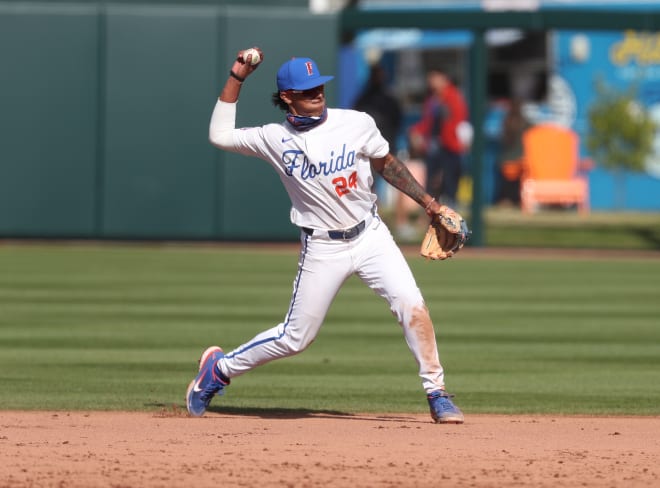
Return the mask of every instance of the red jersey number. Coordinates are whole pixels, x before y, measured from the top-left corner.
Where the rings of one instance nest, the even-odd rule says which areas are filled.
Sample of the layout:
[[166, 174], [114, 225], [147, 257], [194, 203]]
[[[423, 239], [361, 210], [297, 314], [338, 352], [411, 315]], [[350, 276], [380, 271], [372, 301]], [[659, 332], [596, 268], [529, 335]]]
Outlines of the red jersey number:
[[344, 177], [338, 177], [332, 180], [332, 182], [335, 186], [335, 190], [339, 197], [341, 197], [351, 192], [350, 188], [357, 188], [357, 172], [355, 171], [349, 175], [348, 180]]

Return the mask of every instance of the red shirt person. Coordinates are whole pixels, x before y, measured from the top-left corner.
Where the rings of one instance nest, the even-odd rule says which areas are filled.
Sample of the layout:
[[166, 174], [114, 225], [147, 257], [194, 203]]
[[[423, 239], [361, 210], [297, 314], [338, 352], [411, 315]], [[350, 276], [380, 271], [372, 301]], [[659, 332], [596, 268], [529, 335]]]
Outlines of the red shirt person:
[[438, 197], [446, 203], [452, 206], [455, 202], [459, 179], [461, 175], [462, 157], [469, 147], [469, 134], [465, 135], [464, 130], [470, 131], [468, 122], [468, 107], [462, 94], [445, 73], [432, 69], [427, 75], [429, 94], [423, 105], [421, 119], [410, 128], [410, 138], [415, 150], [425, 155], [427, 170], [427, 190], [430, 194]]

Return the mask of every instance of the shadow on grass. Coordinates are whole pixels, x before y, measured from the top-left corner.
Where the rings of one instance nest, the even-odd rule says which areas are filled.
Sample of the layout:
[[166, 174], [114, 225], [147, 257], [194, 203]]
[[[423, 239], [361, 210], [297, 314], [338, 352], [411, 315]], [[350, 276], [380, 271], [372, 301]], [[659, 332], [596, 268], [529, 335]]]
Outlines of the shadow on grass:
[[638, 235], [640, 240], [648, 243], [649, 248], [658, 250], [660, 247], [660, 230], [656, 229], [642, 228], [640, 227], [631, 229], [634, 234]]

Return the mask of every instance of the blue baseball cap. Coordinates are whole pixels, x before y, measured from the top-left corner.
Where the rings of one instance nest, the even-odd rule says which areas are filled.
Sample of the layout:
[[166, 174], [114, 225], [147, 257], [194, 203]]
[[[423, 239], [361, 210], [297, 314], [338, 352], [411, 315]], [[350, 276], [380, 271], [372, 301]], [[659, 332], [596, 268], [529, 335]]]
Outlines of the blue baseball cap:
[[294, 58], [284, 63], [279, 69], [277, 75], [277, 86], [279, 91], [294, 90], [306, 90], [320, 86], [333, 79], [335, 76], [322, 76], [319, 71], [317, 64], [310, 58]]

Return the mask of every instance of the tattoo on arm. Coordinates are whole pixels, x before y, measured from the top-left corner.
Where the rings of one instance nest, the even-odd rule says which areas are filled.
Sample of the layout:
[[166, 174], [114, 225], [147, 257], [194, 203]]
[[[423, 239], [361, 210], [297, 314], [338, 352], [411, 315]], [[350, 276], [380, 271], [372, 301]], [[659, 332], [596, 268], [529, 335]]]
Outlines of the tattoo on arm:
[[425, 198], [427, 194], [423, 187], [418, 183], [403, 162], [391, 154], [389, 154], [385, 157], [385, 161], [380, 175], [390, 184], [407, 195], [423, 207], [425, 206]]

